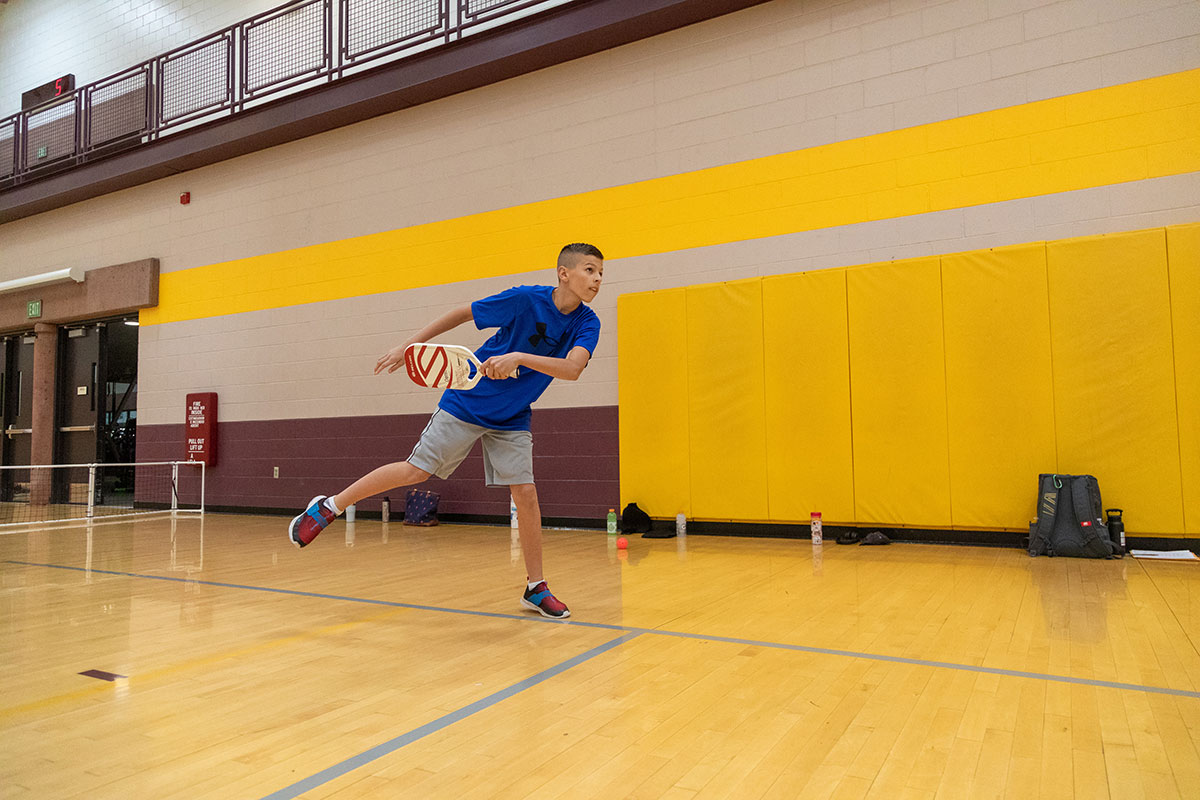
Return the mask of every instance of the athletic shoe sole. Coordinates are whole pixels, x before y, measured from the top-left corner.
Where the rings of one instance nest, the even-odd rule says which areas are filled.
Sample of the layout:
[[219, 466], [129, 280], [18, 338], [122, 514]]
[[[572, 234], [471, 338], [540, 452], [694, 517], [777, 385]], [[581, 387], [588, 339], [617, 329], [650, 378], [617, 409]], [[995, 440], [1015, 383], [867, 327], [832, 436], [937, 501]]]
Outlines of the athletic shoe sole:
[[539, 606], [532, 603], [523, 597], [520, 602], [523, 607], [530, 610], [536, 611], [544, 617], [552, 619], [564, 619], [570, 617], [570, 612], [568, 608], [562, 615], [558, 616], [553, 615], [545, 611]]
[[306, 504], [305, 509], [298, 515], [292, 519], [288, 526], [288, 539], [298, 550], [306, 546], [293, 535], [299, 521], [307, 515], [308, 508], [312, 506], [317, 500], [324, 496], [318, 495], [311, 499], [309, 504]]

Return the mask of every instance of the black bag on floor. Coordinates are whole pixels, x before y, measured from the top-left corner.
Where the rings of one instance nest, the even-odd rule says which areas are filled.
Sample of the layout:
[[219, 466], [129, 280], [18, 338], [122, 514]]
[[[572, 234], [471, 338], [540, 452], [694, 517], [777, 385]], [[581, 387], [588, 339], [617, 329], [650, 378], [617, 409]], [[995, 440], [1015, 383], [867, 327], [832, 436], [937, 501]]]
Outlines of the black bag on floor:
[[1030, 526], [1029, 552], [1031, 556], [1043, 555], [1091, 558], [1109, 558], [1124, 555], [1120, 544], [1112, 541], [1108, 528], [1102, 517], [1103, 509], [1097, 478], [1090, 475], [1075, 475], [1043, 474], [1039, 476], [1038, 507], [1037, 519]]
[[621, 531], [624, 533], [645, 533], [651, 531], [652, 527], [652, 522], [650, 516], [638, 507], [636, 503], [629, 503], [624, 509], [622, 513], [621, 524]]
[[438, 493], [426, 490], [414, 489], [409, 491], [406, 496], [405, 510], [403, 524], [419, 526], [438, 526], [437, 511], [440, 497]]

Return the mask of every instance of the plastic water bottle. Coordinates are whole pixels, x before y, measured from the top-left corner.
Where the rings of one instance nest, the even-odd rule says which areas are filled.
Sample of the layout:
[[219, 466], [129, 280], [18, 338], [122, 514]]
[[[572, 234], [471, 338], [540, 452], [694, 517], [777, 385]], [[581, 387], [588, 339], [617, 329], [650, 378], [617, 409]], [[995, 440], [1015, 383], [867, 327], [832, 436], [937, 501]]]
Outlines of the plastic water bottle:
[[382, 501], [381, 506], [381, 518], [383, 523], [388, 523], [390, 518], [390, 499], [385, 496]]
[[683, 512], [677, 514], [676, 519], [676, 532], [677, 536], [686, 536], [686, 516]]
[[510, 527], [515, 530], [519, 527], [517, 506], [516, 508], [515, 500], [510, 498]]
[[812, 544], [820, 544], [823, 542], [822, 523], [822, 517], [821, 512], [812, 512], [810, 515], [810, 527]]
[[355, 522], [356, 516], [356, 504], [350, 504], [345, 510], [345, 520], [347, 523], [351, 523]]
[[610, 508], [607, 515], [607, 533], [610, 535], [617, 535], [617, 517], [614, 509]]

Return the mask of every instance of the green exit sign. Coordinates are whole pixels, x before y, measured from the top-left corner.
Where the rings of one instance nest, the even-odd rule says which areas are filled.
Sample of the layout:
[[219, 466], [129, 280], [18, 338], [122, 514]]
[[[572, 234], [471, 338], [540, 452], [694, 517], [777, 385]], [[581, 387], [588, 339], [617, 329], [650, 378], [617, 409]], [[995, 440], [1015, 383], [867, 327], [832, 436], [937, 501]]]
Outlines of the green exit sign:
[[48, 148], [44, 146], [38, 148], [37, 153], [37, 158], [40, 159], [46, 158], [48, 154]]
[[42, 300], [33, 300], [27, 302], [27, 318], [39, 318], [42, 314]]

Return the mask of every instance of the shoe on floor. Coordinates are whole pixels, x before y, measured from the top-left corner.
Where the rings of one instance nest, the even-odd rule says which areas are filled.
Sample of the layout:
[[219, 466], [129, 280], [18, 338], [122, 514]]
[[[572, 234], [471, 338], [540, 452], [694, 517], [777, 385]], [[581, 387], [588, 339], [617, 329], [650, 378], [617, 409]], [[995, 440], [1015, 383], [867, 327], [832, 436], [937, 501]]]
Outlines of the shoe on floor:
[[545, 617], [556, 619], [562, 619], [570, 616], [570, 610], [550, 592], [545, 581], [541, 581], [535, 587], [526, 589], [521, 601], [522, 607], [536, 611]]

